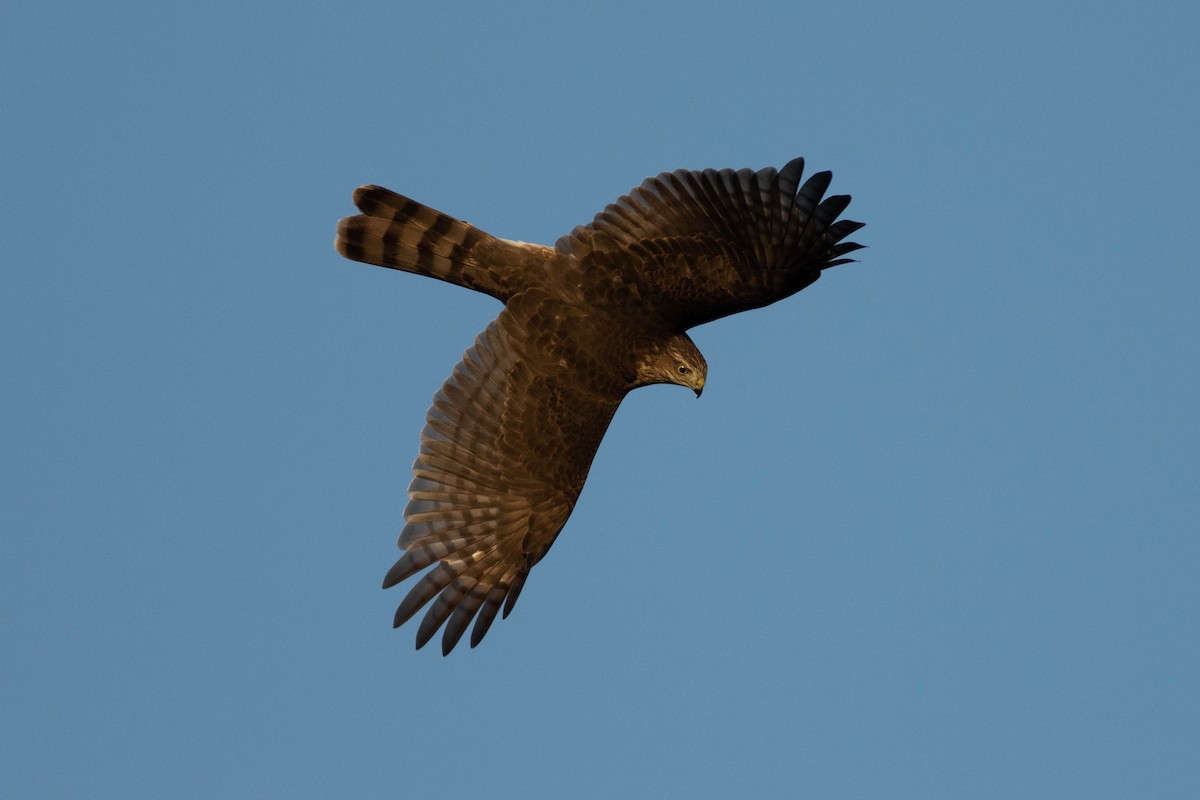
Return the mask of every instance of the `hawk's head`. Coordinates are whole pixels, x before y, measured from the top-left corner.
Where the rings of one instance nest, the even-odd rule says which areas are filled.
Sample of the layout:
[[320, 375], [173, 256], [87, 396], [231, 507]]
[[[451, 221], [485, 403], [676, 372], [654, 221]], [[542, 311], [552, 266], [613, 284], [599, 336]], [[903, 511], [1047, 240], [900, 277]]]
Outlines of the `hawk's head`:
[[658, 383], [673, 383], [692, 389], [698, 398], [701, 394], [707, 377], [707, 363], [693, 341], [685, 334], [681, 333], [654, 344], [637, 364], [637, 378], [635, 387]]

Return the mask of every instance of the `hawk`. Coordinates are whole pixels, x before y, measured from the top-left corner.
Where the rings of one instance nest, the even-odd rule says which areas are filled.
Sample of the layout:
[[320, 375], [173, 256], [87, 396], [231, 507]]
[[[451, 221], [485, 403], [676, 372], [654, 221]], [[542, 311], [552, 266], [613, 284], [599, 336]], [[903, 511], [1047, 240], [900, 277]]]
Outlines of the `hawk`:
[[478, 337], [435, 396], [427, 415], [398, 543], [403, 554], [383, 579], [386, 589], [432, 566], [408, 591], [394, 615], [397, 628], [429, 602], [415, 638], [420, 649], [442, 628], [442, 652], [448, 655], [472, 623], [471, 648], [482, 640], [500, 610], [508, 617], [532, 569], [548, 552], [573, 510], [602, 437], [624, 396], [633, 389], [655, 383], [677, 384], [702, 394], [708, 366], [686, 330], [727, 315], [772, 304], [812, 284], [826, 268], [854, 260], [843, 257], [862, 246], [842, 240], [863, 224], [838, 218], [850, 202], [849, 195], [825, 196], [832, 174], [818, 171], [801, 184], [805, 161], [796, 158], [781, 169], [676, 171], [653, 176], [550, 247], [502, 239], [377, 185], [359, 187], [352, 198], [360, 213], [338, 222], [336, 248], [348, 259], [436, 278], [489, 294], [505, 304], [500, 314]]

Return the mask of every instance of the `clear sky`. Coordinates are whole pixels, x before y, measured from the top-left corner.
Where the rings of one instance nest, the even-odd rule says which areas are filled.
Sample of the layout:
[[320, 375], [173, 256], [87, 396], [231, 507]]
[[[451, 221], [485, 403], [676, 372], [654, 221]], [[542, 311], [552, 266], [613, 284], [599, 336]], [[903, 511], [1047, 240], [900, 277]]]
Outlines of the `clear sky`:
[[[667, 797], [1111, 798], [1200, 796], [1200, 268], [1194, 236], [1200, 216], [1200, 7], [1195, 3], [423, 3], [62, 3], [6, 2], [0, 33], [0, 230], [4, 245], [0, 299], [0, 796], [16, 798]], [[402, 591], [378, 588], [393, 559], [419, 430], [435, 389], [500, 306], [463, 288], [341, 260], [331, 242], [356, 184], [381, 183], [502, 236], [548, 244], [650, 174], [677, 168], [779, 166], [798, 154], [832, 173], [869, 248], [793, 299], [692, 331], [711, 368], [703, 399], [675, 386], [635, 391], [617, 414], [573, 517], [514, 610], [477, 649], [413, 651], [414, 626], [389, 627]]]

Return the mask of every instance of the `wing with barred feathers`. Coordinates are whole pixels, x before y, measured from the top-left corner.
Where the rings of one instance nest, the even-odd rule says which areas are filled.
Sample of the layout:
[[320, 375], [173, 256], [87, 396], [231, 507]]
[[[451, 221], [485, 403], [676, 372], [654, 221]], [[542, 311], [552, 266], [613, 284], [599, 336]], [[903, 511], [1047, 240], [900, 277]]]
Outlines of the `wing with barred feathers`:
[[621, 399], [583, 390], [569, 356], [570, 345], [557, 340], [553, 305], [542, 292], [527, 292], [513, 298], [498, 318], [481, 334], [437, 394], [427, 416], [399, 545], [405, 552], [386, 575], [385, 589], [433, 565], [410, 589], [397, 610], [394, 625], [399, 626], [430, 602], [416, 635], [420, 649], [444, 624], [442, 651], [448, 654], [474, 619], [470, 643], [473, 648], [482, 639], [502, 606], [504, 617], [510, 612], [532, 567], [544, 556], [566, 521], [581, 490], [597, 448]]
[[764, 306], [797, 292], [816, 280], [823, 269], [853, 260], [842, 257], [862, 246], [842, 239], [862, 227], [862, 223], [837, 219], [851, 201], [849, 195], [824, 196], [832, 175], [819, 171], [801, 185], [804, 159], [794, 159], [781, 169], [676, 171], [652, 177], [600, 213], [589, 225], [577, 228], [557, 242], [557, 249], [578, 259], [585, 270], [623, 273], [621, 283], [636, 285], [639, 295], [670, 323], [685, 329], [737, 312]]

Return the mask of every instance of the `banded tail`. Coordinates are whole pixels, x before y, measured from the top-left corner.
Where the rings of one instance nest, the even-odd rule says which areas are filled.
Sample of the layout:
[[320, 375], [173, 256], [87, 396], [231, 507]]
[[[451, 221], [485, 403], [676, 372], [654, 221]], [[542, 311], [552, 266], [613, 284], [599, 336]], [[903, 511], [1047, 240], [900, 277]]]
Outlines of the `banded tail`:
[[553, 249], [494, 237], [466, 222], [456, 219], [382, 187], [367, 184], [355, 190], [352, 200], [362, 213], [338, 221], [336, 247], [343, 256], [356, 261], [428, 276], [489, 294], [503, 301], [525, 288], [529, 276], [540, 274], [554, 254]]

